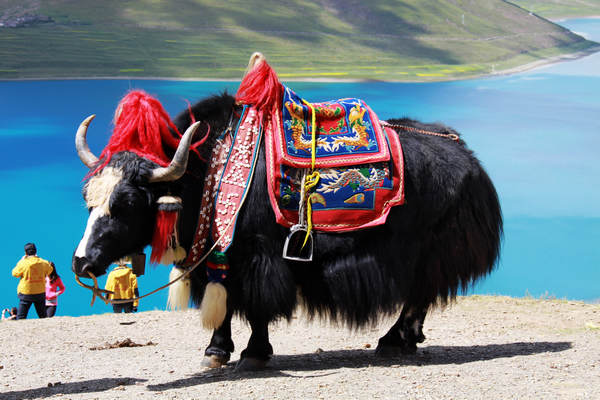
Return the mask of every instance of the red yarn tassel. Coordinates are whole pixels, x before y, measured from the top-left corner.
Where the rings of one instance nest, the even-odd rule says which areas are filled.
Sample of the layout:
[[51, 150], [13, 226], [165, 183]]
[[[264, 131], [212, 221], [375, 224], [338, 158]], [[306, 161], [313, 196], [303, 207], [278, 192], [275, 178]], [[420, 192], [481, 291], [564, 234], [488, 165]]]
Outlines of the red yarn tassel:
[[278, 78], [275, 72], [265, 60], [252, 69], [243, 79], [236, 94], [236, 101], [241, 103], [256, 106], [261, 120], [273, 110], [280, 105], [283, 91], [283, 87]]
[[151, 262], [155, 264], [159, 263], [170, 244], [174, 232], [175, 224], [177, 220], [177, 211], [171, 211], [159, 210], [157, 214], [157, 220], [156, 225], [151, 243], [152, 249], [151, 258]]
[[100, 155], [101, 163], [90, 176], [97, 172], [107, 165], [114, 154], [123, 151], [131, 151], [162, 166], [168, 165], [170, 160], [165, 154], [163, 147], [163, 141], [171, 148], [176, 149], [180, 140], [172, 136], [170, 129], [180, 137], [182, 136], [159, 101], [142, 90], [132, 90], [123, 97], [116, 110], [114, 120], [115, 127], [107, 145]]

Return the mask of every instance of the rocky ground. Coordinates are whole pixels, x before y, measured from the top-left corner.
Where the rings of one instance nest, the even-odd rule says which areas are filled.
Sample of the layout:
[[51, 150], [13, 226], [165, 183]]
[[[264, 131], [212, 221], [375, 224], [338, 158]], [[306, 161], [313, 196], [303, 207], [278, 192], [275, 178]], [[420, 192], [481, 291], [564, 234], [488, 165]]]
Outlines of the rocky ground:
[[318, 322], [309, 323], [299, 316], [291, 324], [280, 323], [270, 329], [275, 355], [265, 371], [237, 373], [233, 368], [249, 336], [249, 327], [238, 319], [234, 322], [233, 335], [237, 348], [228, 366], [215, 370], [205, 370], [199, 364], [211, 333], [202, 329], [197, 311], [175, 312], [154, 311], [127, 315], [108, 314], [82, 317], [56, 317], [48, 320], [0, 321], [0, 399], [158, 399], [257, 398], [280, 399], [312, 398], [335, 399], [366, 398], [413, 399], [585, 399], [600, 398], [600, 306], [568, 301], [471, 296], [460, 298], [456, 304], [428, 316], [425, 326], [426, 340], [415, 355], [386, 359], [377, 358], [374, 353], [377, 340], [394, 321], [384, 320], [376, 327], [353, 332]]

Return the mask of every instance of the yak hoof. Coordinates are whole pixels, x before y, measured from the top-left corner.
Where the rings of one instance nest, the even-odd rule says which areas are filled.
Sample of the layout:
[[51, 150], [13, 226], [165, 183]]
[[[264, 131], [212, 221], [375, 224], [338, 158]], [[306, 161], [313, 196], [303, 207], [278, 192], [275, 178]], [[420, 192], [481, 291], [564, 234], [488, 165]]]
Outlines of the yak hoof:
[[261, 359], [249, 357], [244, 357], [239, 360], [236, 365], [235, 370], [237, 372], [256, 371], [265, 369], [267, 364], [268, 360]]
[[375, 351], [375, 356], [383, 358], [388, 358], [399, 357], [405, 355], [410, 355], [415, 354], [417, 350], [416, 344], [414, 345], [393, 346], [387, 345], [378, 345]]
[[400, 346], [377, 346], [376, 351], [375, 349], [375, 354], [377, 357], [386, 358], [390, 358], [397, 357], [401, 355], [402, 355], [402, 347]]
[[229, 357], [220, 357], [216, 355], [212, 355], [208, 356], [204, 356], [201, 362], [202, 367], [213, 368], [219, 368], [225, 365], [226, 365], [229, 360]]

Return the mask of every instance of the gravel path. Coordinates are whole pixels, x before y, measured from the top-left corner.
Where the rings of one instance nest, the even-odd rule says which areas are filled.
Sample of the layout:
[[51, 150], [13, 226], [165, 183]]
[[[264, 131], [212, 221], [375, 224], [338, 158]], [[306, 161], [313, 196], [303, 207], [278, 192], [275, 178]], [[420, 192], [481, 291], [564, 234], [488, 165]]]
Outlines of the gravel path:
[[[386, 359], [375, 358], [374, 347], [393, 321], [385, 320], [376, 327], [353, 332], [318, 322], [308, 323], [301, 317], [272, 327], [270, 332], [275, 354], [266, 371], [238, 373], [232, 369], [249, 336], [249, 327], [238, 320], [234, 320], [233, 337], [237, 347], [228, 366], [217, 370], [205, 370], [200, 365], [204, 347], [208, 344], [210, 333], [202, 329], [197, 311], [175, 312], [154, 311], [127, 315], [108, 314], [83, 317], [56, 317], [52, 319], [0, 322], [0, 399], [209, 399], [213, 398], [324, 399], [378, 398], [391, 399], [600, 399], [600, 306], [569, 301], [521, 299], [502, 297], [472, 296], [461, 298], [453, 305], [442, 311], [435, 311], [427, 318], [424, 331], [427, 338], [415, 355]], [[111, 348], [110, 344], [128, 344], [127, 340], [144, 346]]]

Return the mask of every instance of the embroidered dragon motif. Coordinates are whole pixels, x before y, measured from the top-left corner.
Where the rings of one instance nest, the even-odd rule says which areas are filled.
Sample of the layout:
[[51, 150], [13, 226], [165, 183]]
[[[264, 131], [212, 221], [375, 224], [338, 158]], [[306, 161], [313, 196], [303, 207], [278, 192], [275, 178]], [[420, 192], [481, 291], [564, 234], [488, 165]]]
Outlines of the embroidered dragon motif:
[[[311, 151], [311, 140], [307, 140], [302, 137], [305, 130], [305, 125], [304, 121], [301, 117], [303, 114], [303, 108], [294, 102], [289, 101], [284, 103], [292, 118], [289, 128], [290, 128], [292, 132], [293, 145], [295, 149], [300, 150]], [[317, 138], [316, 142], [316, 146], [327, 146], [327, 141], [323, 138]]]
[[[328, 141], [326, 137], [317, 137], [315, 146], [328, 152], [336, 151], [340, 146], [353, 147], [357, 149], [361, 147], [368, 148], [371, 144], [368, 131], [368, 123], [365, 123], [363, 118], [367, 109], [363, 107], [358, 102], [354, 102], [352, 107], [349, 112], [348, 117], [349, 125], [354, 135], [350, 137], [340, 137], [336, 138], [332, 141]], [[306, 123], [304, 119], [304, 109], [301, 104], [291, 101], [286, 101], [284, 105], [291, 117], [291, 121], [286, 121], [288, 127], [291, 131], [291, 140], [290, 145], [297, 150], [303, 150], [310, 153], [311, 145], [311, 140], [306, 138]], [[315, 105], [314, 108], [318, 121], [337, 121], [337, 124], [328, 128], [324, 127], [319, 124], [317, 131], [319, 134], [328, 135], [334, 134], [344, 127], [344, 109], [338, 106], [323, 106]]]
[[383, 185], [384, 177], [389, 176], [389, 168], [384, 162], [378, 166], [371, 166], [364, 168], [334, 169], [320, 169], [321, 185], [316, 191], [324, 193], [336, 192], [343, 187], [350, 186], [354, 190], [361, 186], [365, 190], [372, 190]]
[[357, 134], [353, 137], [348, 137], [337, 138], [334, 142], [334, 146], [341, 144], [348, 146], [355, 146], [355, 148], [365, 147], [369, 147], [369, 140], [366, 126], [363, 120], [364, 115], [367, 110], [361, 107], [359, 103], [354, 103], [354, 107], [350, 111], [348, 118], [352, 130]]

